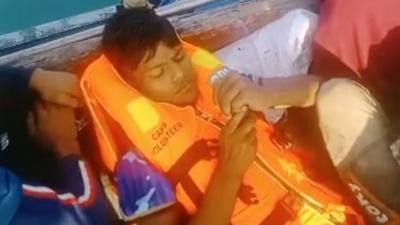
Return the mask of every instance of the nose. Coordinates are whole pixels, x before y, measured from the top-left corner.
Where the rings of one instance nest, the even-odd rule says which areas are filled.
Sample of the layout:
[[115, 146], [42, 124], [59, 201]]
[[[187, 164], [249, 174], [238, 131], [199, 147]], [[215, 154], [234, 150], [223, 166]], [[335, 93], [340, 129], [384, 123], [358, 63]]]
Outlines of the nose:
[[170, 67], [172, 74], [172, 78], [174, 82], [180, 82], [184, 76], [184, 73], [182, 69], [179, 65], [180, 64], [174, 63], [176, 62], [172, 62], [170, 63]]

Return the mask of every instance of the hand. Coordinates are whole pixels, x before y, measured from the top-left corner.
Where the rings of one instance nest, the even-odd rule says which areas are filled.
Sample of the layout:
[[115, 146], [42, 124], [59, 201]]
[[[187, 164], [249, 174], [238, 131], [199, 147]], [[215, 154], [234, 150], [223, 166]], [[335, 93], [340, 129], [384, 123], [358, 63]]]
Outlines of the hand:
[[247, 113], [238, 113], [240, 114], [235, 114], [232, 118], [227, 124], [222, 131], [220, 141], [219, 166], [219, 172], [221, 172], [228, 176], [233, 176], [241, 178], [248, 169], [253, 162], [256, 156], [257, 148], [257, 142], [255, 124], [256, 121], [254, 117], [251, 116]]
[[33, 73], [30, 82], [30, 86], [33, 90], [37, 91], [40, 97], [44, 100], [56, 104], [73, 107], [75, 108], [78, 107], [81, 100], [81, 95], [79, 85], [79, 81], [77, 77], [73, 74], [65, 72], [51, 71], [45, 70], [38, 68]]
[[238, 72], [232, 71], [232, 74], [227, 75], [226, 77], [222, 79], [217, 81], [214, 85], [214, 99], [215, 101], [226, 115], [230, 116], [236, 113], [248, 111], [246, 110], [250, 109], [259, 112], [269, 107], [268, 101], [268, 97], [266, 91], [261, 86], [254, 84], [246, 78], [239, 74]]
[[38, 144], [44, 147], [47, 147], [57, 152], [59, 156], [63, 157], [72, 154], [80, 154], [79, 145], [77, 139], [77, 128], [75, 122], [74, 112], [72, 108], [43, 102], [38, 102], [35, 108], [35, 112], [31, 112], [28, 117], [28, 127], [31, 135]]

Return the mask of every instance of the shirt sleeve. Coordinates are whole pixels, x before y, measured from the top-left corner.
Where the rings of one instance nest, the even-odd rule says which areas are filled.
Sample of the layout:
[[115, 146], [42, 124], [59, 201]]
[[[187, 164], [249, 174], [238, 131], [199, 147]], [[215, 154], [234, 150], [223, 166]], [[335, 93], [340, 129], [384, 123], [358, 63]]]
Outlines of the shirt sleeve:
[[11, 221], [15, 214], [17, 210], [20, 203], [21, 195], [21, 184], [19, 178], [17, 177], [7, 169], [0, 167], [0, 225], [7, 224]]
[[117, 165], [116, 170], [116, 176], [118, 189], [120, 200], [120, 207], [124, 216], [133, 219], [139, 218], [172, 205], [176, 202], [175, 191], [171, 182], [165, 177], [163, 173], [157, 170], [152, 166], [143, 158], [137, 153], [131, 151], [126, 153]]
[[[57, 190], [48, 187], [28, 184], [23, 184], [22, 186], [24, 197], [23, 202], [24, 206], [31, 204], [37, 210], [36, 214], [38, 219], [43, 218], [39, 221], [58, 221], [61, 215], [67, 214], [72, 220], [85, 222], [76, 224], [91, 224], [100, 225], [107, 224], [108, 218], [108, 205], [103, 191], [99, 182], [92, 174], [92, 172], [88, 166], [87, 162], [74, 155], [70, 155], [62, 159], [60, 164], [63, 171], [63, 178], [64, 182], [61, 188]], [[18, 219], [24, 219], [24, 212], [20, 212]], [[57, 217], [52, 220], [51, 217]], [[45, 212], [42, 216], [41, 212]]]

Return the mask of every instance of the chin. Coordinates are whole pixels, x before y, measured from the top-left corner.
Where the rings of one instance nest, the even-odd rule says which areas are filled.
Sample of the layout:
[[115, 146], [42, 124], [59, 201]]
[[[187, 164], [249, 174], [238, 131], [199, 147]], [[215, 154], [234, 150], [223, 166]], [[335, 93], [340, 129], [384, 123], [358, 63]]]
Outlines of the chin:
[[196, 103], [198, 97], [198, 93], [197, 89], [195, 89], [193, 90], [178, 97], [178, 98], [175, 105], [182, 106], [182, 107], [186, 106], [193, 105]]

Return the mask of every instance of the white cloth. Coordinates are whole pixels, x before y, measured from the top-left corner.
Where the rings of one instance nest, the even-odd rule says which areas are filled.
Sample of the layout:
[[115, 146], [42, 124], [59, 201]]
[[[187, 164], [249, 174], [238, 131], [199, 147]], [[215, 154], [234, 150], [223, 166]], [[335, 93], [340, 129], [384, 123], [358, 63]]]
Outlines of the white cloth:
[[[226, 66], [245, 74], [253, 76], [253, 81], [255, 81], [254, 77], [260, 77], [264, 78], [275, 77], [286, 77], [294, 75], [307, 74], [311, 62], [312, 52], [312, 38], [317, 25], [318, 16], [311, 12], [301, 9], [296, 9], [289, 12], [282, 17], [258, 30], [252, 34], [239, 40], [224, 48], [217, 51], [216, 54], [220, 59], [224, 61]], [[284, 109], [269, 109], [265, 112], [267, 120], [275, 122], [280, 119], [284, 112]]]
[[[321, 85], [316, 101], [316, 106], [320, 128], [328, 151], [335, 166], [339, 165], [346, 159], [350, 157], [357, 158], [367, 153], [368, 147], [376, 143], [380, 143], [386, 148], [390, 147], [387, 137], [389, 133], [389, 125], [382, 108], [367, 89], [356, 82], [346, 79], [332, 79]], [[387, 149], [374, 148], [375, 152]]]

